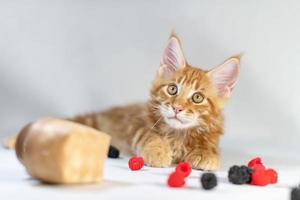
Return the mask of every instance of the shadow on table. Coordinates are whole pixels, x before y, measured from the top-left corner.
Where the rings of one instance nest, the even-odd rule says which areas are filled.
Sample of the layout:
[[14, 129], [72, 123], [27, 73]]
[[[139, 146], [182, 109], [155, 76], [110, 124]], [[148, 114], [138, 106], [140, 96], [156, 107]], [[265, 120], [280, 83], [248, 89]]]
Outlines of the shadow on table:
[[34, 179], [30, 178], [28, 178], [27, 181], [29, 181], [31, 185], [35, 187], [44, 188], [48, 190], [50, 189], [63, 191], [67, 191], [76, 190], [76, 192], [80, 191], [85, 192], [106, 191], [111, 189], [129, 187], [134, 185], [134, 184], [126, 182], [117, 181], [103, 180], [102, 182], [93, 184], [71, 184], [67, 185], [59, 184], [54, 184], [44, 183]]

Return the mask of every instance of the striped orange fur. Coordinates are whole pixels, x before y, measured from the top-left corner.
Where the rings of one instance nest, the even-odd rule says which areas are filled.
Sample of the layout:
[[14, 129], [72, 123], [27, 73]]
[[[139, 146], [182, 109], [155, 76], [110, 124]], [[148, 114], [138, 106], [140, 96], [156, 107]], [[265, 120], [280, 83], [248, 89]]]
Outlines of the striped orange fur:
[[223, 121], [222, 110], [230, 95], [238, 75], [240, 58], [238, 56], [232, 57], [219, 66], [209, 71], [205, 71], [187, 64], [183, 55], [180, 42], [176, 35], [172, 34], [165, 49], [159, 70], [153, 82], [151, 90], [151, 98], [146, 103], [115, 107], [105, 111], [75, 117], [70, 120], [96, 128], [108, 133], [112, 136], [112, 145], [118, 148], [124, 153], [134, 154], [143, 157], [147, 165], [155, 167], [167, 167], [173, 164], [183, 161], [189, 162], [193, 168], [205, 170], [214, 170], [218, 169], [220, 163], [219, 158], [219, 139], [223, 132]]

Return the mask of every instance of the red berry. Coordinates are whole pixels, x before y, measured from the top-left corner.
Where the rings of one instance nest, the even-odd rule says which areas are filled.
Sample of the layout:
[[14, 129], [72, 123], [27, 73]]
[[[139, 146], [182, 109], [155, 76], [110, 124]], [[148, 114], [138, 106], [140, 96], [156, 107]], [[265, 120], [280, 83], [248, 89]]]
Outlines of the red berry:
[[265, 170], [265, 166], [261, 164], [253, 164], [255, 165], [252, 165], [252, 167], [248, 167], [255, 170]]
[[188, 177], [190, 174], [192, 170], [189, 164], [190, 163], [184, 162], [179, 163], [176, 167], [176, 170], [175, 171], [179, 173], [182, 173], [184, 177]]
[[248, 166], [249, 168], [253, 168], [253, 166], [259, 164], [259, 165], [263, 165], [263, 164], [260, 157], [257, 157], [253, 159], [248, 162]]
[[271, 169], [267, 169], [266, 172], [268, 175], [270, 179], [270, 183], [273, 184], [277, 183], [278, 179], [278, 175], [276, 171], [275, 170], [270, 168]]
[[259, 169], [258, 169], [254, 171], [251, 176], [251, 184], [254, 185], [261, 186], [265, 186], [269, 184], [270, 182], [270, 178], [268, 174], [267, 174], [265, 170]]
[[134, 157], [130, 158], [130, 159], [128, 163], [129, 167], [132, 171], [139, 170], [143, 167], [144, 163], [143, 158], [141, 157]]
[[250, 161], [249, 160], [248, 167], [255, 170], [265, 170], [265, 167], [262, 162], [260, 157], [256, 157], [258, 158], [255, 158]]
[[182, 173], [174, 172], [170, 174], [167, 181], [168, 186], [173, 187], [182, 187], [186, 184], [185, 183], [184, 177]]

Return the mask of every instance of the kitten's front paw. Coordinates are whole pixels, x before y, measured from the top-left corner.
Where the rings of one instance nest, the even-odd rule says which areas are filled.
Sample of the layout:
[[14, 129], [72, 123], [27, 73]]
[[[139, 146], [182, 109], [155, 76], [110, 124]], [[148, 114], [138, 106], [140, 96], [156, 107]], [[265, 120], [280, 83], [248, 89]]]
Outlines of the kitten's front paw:
[[215, 170], [219, 169], [220, 165], [220, 159], [218, 154], [208, 152], [202, 151], [204, 152], [194, 152], [187, 156], [185, 160], [186, 162], [190, 163], [190, 164], [193, 169], [208, 170]]
[[143, 148], [141, 152], [140, 151], [140, 156], [142, 156], [146, 165], [148, 166], [155, 167], [166, 167], [170, 166], [172, 162], [172, 158], [170, 149], [164, 146], [148, 146], [144, 148]]

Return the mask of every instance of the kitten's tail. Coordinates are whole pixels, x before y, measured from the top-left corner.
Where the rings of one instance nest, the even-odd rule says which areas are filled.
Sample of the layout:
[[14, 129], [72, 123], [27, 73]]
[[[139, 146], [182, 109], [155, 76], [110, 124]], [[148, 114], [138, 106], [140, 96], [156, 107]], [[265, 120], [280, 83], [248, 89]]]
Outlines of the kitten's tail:
[[13, 135], [15, 136], [10, 136], [4, 139], [2, 144], [4, 148], [9, 149], [14, 149], [15, 147], [16, 140], [17, 136], [17, 134]]

